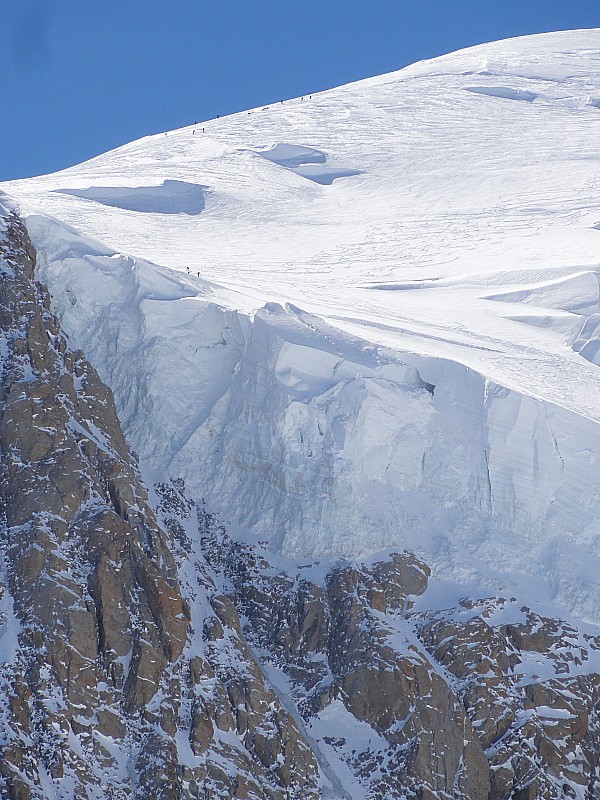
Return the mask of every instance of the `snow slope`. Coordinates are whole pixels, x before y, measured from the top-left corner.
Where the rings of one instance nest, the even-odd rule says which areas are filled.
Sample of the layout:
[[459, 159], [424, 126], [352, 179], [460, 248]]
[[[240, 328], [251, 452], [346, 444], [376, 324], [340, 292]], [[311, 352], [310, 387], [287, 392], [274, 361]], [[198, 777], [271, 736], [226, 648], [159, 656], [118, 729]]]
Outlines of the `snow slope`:
[[600, 29], [541, 35], [483, 45], [340, 88], [143, 139], [57, 174], [1, 184], [25, 214], [40, 257], [40, 278], [47, 282], [63, 325], [113, 388], [124, 428], [140, 454], [148, 479], [183, 476], [189, 489], [238, 526], [259, 535], [289, 557], [360, 556], [391, 546], [412, 549], [432, 564], [436, 577], [472, 594], [515, 593], [533, 605], [555, 603], [578, 618], [600, 623], [600, 402], [597, 389], [600, 342]]

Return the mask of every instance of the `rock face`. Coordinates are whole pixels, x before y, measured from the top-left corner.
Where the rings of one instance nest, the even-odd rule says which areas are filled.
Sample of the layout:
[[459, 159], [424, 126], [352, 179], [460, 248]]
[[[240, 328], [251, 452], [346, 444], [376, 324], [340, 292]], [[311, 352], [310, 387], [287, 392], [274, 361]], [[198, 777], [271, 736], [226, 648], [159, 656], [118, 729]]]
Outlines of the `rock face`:
[[[0, 392], [0, 496], [2, 512], [2, 538], [4, 629], [15, 656], [2, 667], [3, 691], [10, 700], [2, 727], [11, 734], [3, 746], [0, 767], [9, 797], [25, 798], [56, 792], [78, 796], [101, 796], [105, 774], [114, 774], [115, 796], [119, 796], [119, 760], [126, 751], [138, 770], [140, 755], [152, 749], [153, 727], [161, 724], [167, 708], [158, 702], [152, 713], [148, 707], [181, 655], [187, 639], [189, 612], [179, 590], [174, 561], [145, 496], [116, 416], [112, 395], [80, 353], [71, 351], [50, 311], [48, 293], [34, 279], [35, 255], [23, 226], [12, 216], [1, 251], [0, 324], [3, 334], [2, 382]], [[146, 780], [141, 769], [140, 786]]]
[[430, 568], [410, 553], [392, 553], [367, 563], [327, 562], [298, 565], [275, 558], [262, 546], [238, 542], [202, 503], [188, 496], [181, 480], [155, 486], [150, 499], [141, 483], [136, 462], [122, 434], [111, 393], [82, 354], [71, 349], [49, 307], [48, 293], [34, 278], [35, 254], [23, 225], [13, 213], [0, 222], [0, 688], [0, 789], [11, 800], [130, 798], [254, 800], [562, 800], [594, 800], [600, 796], [600, 677], [591, 667], [600, 654], [600, 639], [555, 619], [541, 617], [512, 599], [466, 600], [444, 611], [425, 611]]
[[[240, 612], [248, 621], [245, 633], [267, 663], [291, 681], [291, 694], [308, 726], [330, 762], [345, 762], [354, 775], [355, 792], [346, 796], [377, 798], [488, 798], [490, 790], [489, 769], [485, 754], [460, 699], [416, 635], [405, 615], [409, 594], [420, 594], [427, 586], [428, 568], [409, 554], [396, 554], [388, 561], [370, 565], [339, 565], [326, 574], [322, 586], [306, 578], [275, 574], [268, 560], [245, 546], [231, 543], [231, 551], [221, 566], [233, 586]], [[330, 733], [326, 721], [333, 712], [336, 730]], [[372, 736], [363, 735], [370, 728]]]
[[[512, 600], [467, 601], [443, 612], [414, 612], [412, 602], [427, 589], [429, 568], [409, 553], [393, 554], [385, 560], [369, 564], [340, 564], [332, 566], [321, 581], [315, 580], [315, 565], [306, 565], [306, 574], [289, 575], [274, 566], [268, 553], [230, 540], [222, 529], [216, 537], [207, 524], [204, 549], [211, 564], [224, 575], [246, 624], [244, 631], [266, 667], [292, 696], [307, 728], [330, 763], [349, 767], [356, 787], [350, 796], [379, 799], [412, 797], [499, 800], [590, 798], [598, 797], [600, 675], [590, 671], [590, 660], [599, 652], [600, 640], [559, 621], [539, 617]], [[367, 722], [372, 735], [357, 727]]]
[[[282, 798], [314, 795], [318, 772], [311, 753], [288, 713], [284, 711], [243, 641], [236, 609], [198, 571], [187, 599], [183, 595], [166, 534], [158, 525], [117, 419], [112, 395], [80, 352], [72, 352], [49, 308], [49, 296], [34, 276], [35, 254], [22, 223], [13, 215], [4, 220], [0, 248], [1, 383], [0, 388], [0, 476], [2, 581], [1, 676], [3, 697], [0, 772], [4, 796], [21, 800], [32, 798], [162, 798], [191, 797]], [[191, 611], [199, 628], [190, 630]]]
[[598, 711], [600, 696], [600, 675], [581, 671], [591, 655], [600, 649], [600, 639], [580, 633], [570, 625], [538, 616], [525, 607], [521, 608], [522, 622], [502, 625], [501, 616], [510, 601], [497, 599], [478, 603], [464, 601], [461, 609], [439, 614], [422, 615], [417, 622], [420, 635], [432, 654], [458, 681], [457, 688], [491, 765], [491, 800], [510, 798], [557, 800], [561, 798], [596, 797], [600, 789], [598, 781], [600, 722]]

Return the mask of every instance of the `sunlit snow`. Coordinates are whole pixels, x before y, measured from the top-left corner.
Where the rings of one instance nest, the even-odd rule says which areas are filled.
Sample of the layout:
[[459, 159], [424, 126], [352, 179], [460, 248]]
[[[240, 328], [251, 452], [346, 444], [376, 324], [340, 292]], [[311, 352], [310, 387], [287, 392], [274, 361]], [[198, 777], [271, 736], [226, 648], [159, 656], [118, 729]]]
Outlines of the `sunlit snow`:
[[[600, 402], [598, 369], [600, 332], [600, 30], [540, 35], [484, 45], [341, 88], [142, 139], [61, 173], [1, 185], [30, 216], [27, 224], [40, 254], [40, 278], [47, 281], [62, 323], [114, 390], [122, 420], [149, 478], [182, 475], [191, 491], [289, 556], [362, 556], [390, 545], [414, 550], [432, 564], [435, 578], [475, 591], [515, 593], [533, 603], [555, 602], [581, 619], [600, 621]], [[202, 194], [187, 196], [181, 186], [198, 187]]]

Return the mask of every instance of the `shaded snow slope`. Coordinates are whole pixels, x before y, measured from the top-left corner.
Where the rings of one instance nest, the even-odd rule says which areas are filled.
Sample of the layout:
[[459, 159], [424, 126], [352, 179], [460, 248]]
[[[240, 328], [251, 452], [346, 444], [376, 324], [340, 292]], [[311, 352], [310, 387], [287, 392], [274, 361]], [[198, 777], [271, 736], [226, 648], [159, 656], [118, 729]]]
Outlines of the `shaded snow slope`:
[[[63, 324], [112, 386], [126, 431], [152, 476], [178, 475], [213, 507], [291, 556], [362, 555], [392, 545], [413, 549], [431, 562], [438, 576], [471, 590], [513, 592], [537, 602], [556, 601], [579, 617], [600, 621], [600, 475], [596, 468], [600, 439], [598, 390], [600, 221], [600, 30], [540, 35], [484, 45], [334, 90], [213, 121], [140, 140], [61, 173], [1, 185], [30, 215], [28, 225], [40, 255], [41, 270]], [[185, 204], [198, 201], [198, 213]]]
[[200, 213], [205, 208], [204, 187], [182, 181], [166, 180], [159, 186], [135, 187], [126, 188], [120, 187], [94, 187], [87, 189], [63, 189], [55, 191], [64, 194], [84, 198], [104, 205], [131, 211], [159, 214], [183, 214], [194, 215]]

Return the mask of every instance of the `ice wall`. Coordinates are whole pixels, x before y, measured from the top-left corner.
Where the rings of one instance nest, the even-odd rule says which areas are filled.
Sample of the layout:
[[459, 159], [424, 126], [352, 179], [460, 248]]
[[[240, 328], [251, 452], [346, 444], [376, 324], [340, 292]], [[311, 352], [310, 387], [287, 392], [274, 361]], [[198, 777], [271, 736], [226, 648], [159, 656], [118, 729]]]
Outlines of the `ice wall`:
[[250, 529], [287, 555], [312, 558], [320, 555], [359, 556], [388, 547], [405, 547], [426, 557], [441, 577], [508, 591], [521, 580], [587, 618], [600, 620], [599, 577], [600, 474], [593, 463], [600, 448], [599, 425], [567, 410], [502, 387], [457, 362], [386, 350], [345, 334], [297, 308], [270, 304], [249, 317], [210, 302], [210, 286], [111, 252], [42, 217], [30, 217], [28, 226], [39, 253], [39, 277], [48, 284], [60, 322], [113, 389], [123, 425], [150, 478], [184, 477], [189, 489], [236, 525]]

